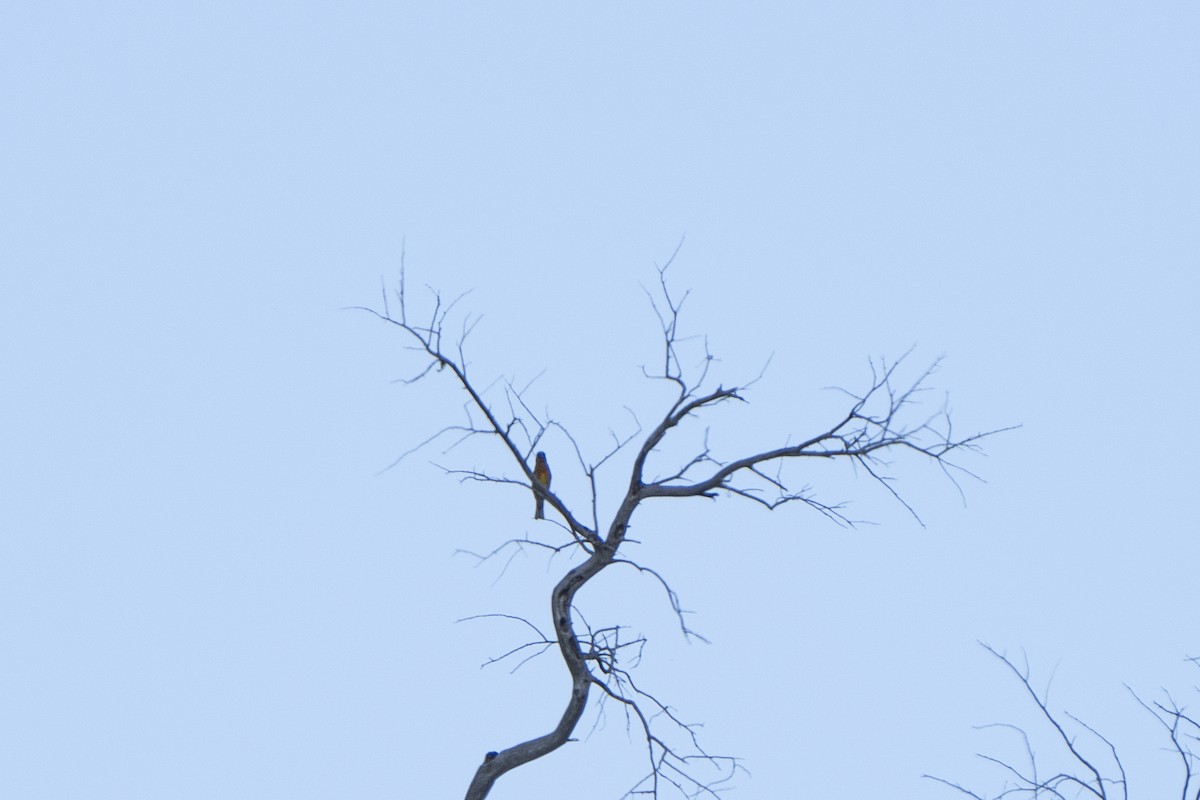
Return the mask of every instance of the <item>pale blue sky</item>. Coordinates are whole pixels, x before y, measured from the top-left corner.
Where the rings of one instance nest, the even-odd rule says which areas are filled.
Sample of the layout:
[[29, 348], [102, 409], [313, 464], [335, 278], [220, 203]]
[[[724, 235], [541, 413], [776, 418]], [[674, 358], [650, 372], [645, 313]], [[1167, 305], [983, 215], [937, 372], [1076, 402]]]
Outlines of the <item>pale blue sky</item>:
[[[655, 586], [617, 572], [580, 597], [589, 619], [653, 635], [641, 679], [704, 729], [709, 748], [746, 759], [735, 797], [952, 797], [918, 776], [929, 771], [998, 789], [973, 752], [1018, 753], [972, 725], [1029, 718], [1017, 689], [974, 642], [1028, 653], [1040, 686], [1054, 673], [1053, 700], [1108, 733], [1124, 751], [1138, 797], [1164, 793], [1171, 759], [1120, 683], [1151, 694], [1162, 684], [1186, 697], [1197, 676], [1181, 659], [1200, 653], [1194, 582], [1200, 547], [1194, 510], [1200, 230], [1200, 9], [1193, 3], [613, 3], [582, 6], [499, 2], [372, 4], [11, 3], [0, 15], [0, 450], [3, 456], [0, 540], [0, 796], [16, 798], [373, 798], [461, 796], [482, 753], [546, 732], [559, 717], [568, 683], [551, 655], [514, 674], [479, 664], [516, 643], [520, 630], [454, 619], [490, 611], [541, 618], [561, 562], [519, 557], [504, 574], [453, 555], [535, 531], [528, 494], [454, 482], [429, 463], [486, 467], [487, 452], [427, 450], [378, 475], [399, 454], [460, 414], [462, 398], [443, 377], [412, 388], [390, 382], [419, 369], [393, 330], [341, 307], [375, 302], [406, 250], [411, 283], [472, 292], [463, 307], [484, 315], [468, 350], [480, 377], [539, 378], [530, 395], [597, 454], [633, 405], [645, 425], [664, 406], [637, 369], [656, 355], [655, 323], [641, 288], [685, 236], [673, 277], [691, 296], [686, 323], [709, 336], [724, 383], [748, 380], [775, 354], [750, 403], [712, 417], [718, 454], [775, 445], [826, 425], [833, 385], [861, 386], [870, 356], [948, 357], [937, 377], [963, 430], [1023, 423], [968, 462], [989, 484], [965, 483], [967, 505], [932, 469], [898, 469], [923, 529], [871, 484], [817, 469], [809, 482], [878, 524], [847, 532], [796, 506], [772, 514], [733, 500], [658, 505], [639, 518], [640, 557], [670, 579], [712, 646], [683, 643]], [[501, 780], [492, 798], [616, 798], [639, 777], [641, 752], [614, 716], [601, 731]], [[561, 441], [548, 441], [558, 490], [580, 504], [585, 488]]]

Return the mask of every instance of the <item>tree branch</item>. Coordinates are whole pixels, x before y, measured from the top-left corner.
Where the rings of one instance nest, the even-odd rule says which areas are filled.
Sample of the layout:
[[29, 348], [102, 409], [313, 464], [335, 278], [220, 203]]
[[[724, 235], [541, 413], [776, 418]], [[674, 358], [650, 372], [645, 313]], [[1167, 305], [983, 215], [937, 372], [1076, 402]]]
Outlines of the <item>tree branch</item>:
[[[672, 385], [675, 395], [657, 423], [632, 451], [628, 485], [606, 516], [596, 477], [644, 432], [632, 410], [635, 432], [623, 436], [610, 431], [611, 448], [590, 463], [573, 435], [558, 422], [535, 415], [525, 397], [538, 375], [521, 389], [500, 378], [482, 389], [469, 371], [465, 343], [482, 318], [463, 315], [454, 343], [446, 337], [452, 311], [465, 294], [448, 303], [432, 288], [432, 311], [421, 324], [413, 323], [402, 263], [395, 315], [385, 292], [383, 310], [361, 309], [400, 329], [425, 362], [409, 383], [447, 372], [467, 395], [467, 424], [448, 426], [400, 456], [398, 461], [447, 434], [458, 435], [450, 449], [475, 436], [495, 439], [520, 470], [518, 478], [480, 468], [443, 468], [461, 480], [493, 483], [530, 491], [560, 514], [569, 540], [561, 545], [513, 538], [479, 560], [491, 559], [507, 547], [537, 546], [556, 554], [568, 548], [583, 558], [556, 583], [550, 598], [552, 638], [523, 617], [484, 615], [518, 620], [532, 628], [538, 636], [489, 660], [489, 664], [517, 657], [517, 667], [556, 644], [571, 679], [571, 689], [558, 725], [539, 737], [487, 754], [478, 766], [465, 798], [483, 800], [499, 777], [568, 743], [586, 709], [591, 686], [600, 687], [600, 714], [606, 700], [621, 704], [628, 722], [636, 718], [646, 743], [650, 773], [627, 793], [657, 798], [661, 787], [671, 786], [687, 797], [712, 796], [742, 768], [735, 757], [709, 755], [699, 743], [696, 725], [683, 722], [668, 706], [637, 686], [621, 657], [632, 652], [635, 666], [645, 641], [622, 639], [620, 625], [592, 629], [574, 607], [578, 591], [611, 563], [627, 564], [661, 584], [684, 638], [707, 641], [689, 627], [679, 598], [660, 571], [618, 555], [640, 504], [649, 498], [714, 497], [721, 492], [751, 500], [771, 510], [794, 500], [805, 503], [838, 524], [852, 526], [839, 504], [819, 501], [808, 486], [790, 487], [782, 472], [782, 464], [800, 459], [844, 460], [861, 467], [915, 515], [881, 470], [884, 452], [914, 455], [939, 463], [953, 482], [951, 453], [978, 450], [980, 441], [998, 430], [955, 439], [945, 413], [911, 423], [901, 420], [938, 362], [910, 385], [897, 388], [893, 378], [900, 363], [871, 362], [872, 384], [862, 396], [851, 395], [850, 409], [835, 424], [801, 442], [721, 461], [712, 456], [707, 445], [664, 478], [646, 479], [647, 459], [662, 450], [682, 423], [728, 401], [746, 402], [743, 394], [758, 378], [742, 386], [705, 388], [714, 359], [706, 339], [681, 334], [681, 311], [688, 294], [673, 296], [665, 276], [679, 248], [658, 272], [658, 297], [647, 291], [661, 327], [661, 371], [645, 375]], [[529, 461], [548, 434], [550, 443], [561, 434], [571, 446], [590, 488], [591, 524], [584, 524], [558, 495], [536, 479]], [[685, 350], [694, 346], [699, 350], [694, 375], [684, 366]], [[660, 724], [678, 733], [682, 744], [669, 744]], [[718, 773], [711, 780], [694, 771], [704, 765]], [[497, 405], [487, 399], [497, 390], [503, 394]]]

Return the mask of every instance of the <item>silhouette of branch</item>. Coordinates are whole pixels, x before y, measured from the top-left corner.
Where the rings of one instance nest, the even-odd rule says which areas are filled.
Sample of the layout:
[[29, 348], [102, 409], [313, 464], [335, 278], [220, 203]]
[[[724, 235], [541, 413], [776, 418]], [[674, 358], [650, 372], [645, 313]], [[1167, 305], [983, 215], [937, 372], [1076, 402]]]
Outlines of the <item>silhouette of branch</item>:
[[[670, 707], [636, 685], [630, 672], [638, 663], [646, 640], [624, 634], [621, 625], [592, 629], [574, 603], [579, 589], [611, 564], [626, 564], [659, 582], [685, 638], [707, 641], [688, 626], [681, 601], [661, 572], [619, 554], [627, 538], [635, 511], [643, 501], [667, 498], [731, 496], [745, 498], [772, 510], [792, 502], [804, 503], [838, 525], [853, 527], [855, 522], [843, 513], [843, 504], [820, 501], [808, 484], [792, 485], [783, 473], [783, 464], [803, 459], [844, 460], [864, 470], [920, 521], [886, 473], [885, 454], [907, 454], [938, 463], [961, 493], [955, 475], [971, 473], [949, 459], [953, 454], [978, 451], [981, 440], [1007, 428], [956, 438], [944, 409], [929, 417], [913, 419], [910, 412], [938, 362], [907, 385], [896, 378], [901, 362], [870, 361], [871, 383], [861, 395], [844, 392], [850, 400], [844, 414], [799, 443], [726, 459], [714, 458], [707, 444], [663, 477], [647, 477], [647, 461], [658, 457], [679, 426], [721, 404], [746, 402], [744, 393], [763, 376], [738, 386], [707, 385], [715, 359], [705, 338], [682, 334], [682, 310], [689, 293], [673, 294], [666, 276], [679, 248], [658, 271], [656, 292], [646, 291], [662, 330], [659, 368], [642, 372], [673, 387], [673, 398], [647, 433], [632, 409], [633, 432], [619, 434], [610, 430], [611, 447], [591, 461], [566, 426], [535, 413], [526, 397], [540, 374], [520, 387], [507, 378], [484, 384], [470, 371], [465, 344], [481, 319], [474, 315], [451, 316], [465, 294], [448, 301], [430, 288], [430, 312], [416, 317], [406, 283], [403, 259], [395, 307], [385, 291], [382, 310], [361, 308], [404, 333], [406, 347], [424, 359], [407, 383], [447, 374], [467, 396], [464, 423], [447, 426], [401, 455], [392, 465], [444, 437], [451, 438], [446, 454], [467, 440], [482, 438], [496, 441], [514, 473], [482, 468], [441, 468], [461, 481], [495, 484], [531, 493], [557, 513], [568, 539], [562, 544], [512, 538], [488, 554], [467, 553], [481, 563], [508, 554], [500, 575], [527, 545], [556, 555], [566, 550], [582, 559], [567, 570], [551, 592], [552, 637], [520, 616], [480, 615], [521, 621], [538, 633], [536, 637], [487, 660], [487, 665], [516, 658], [516, 669], [556, 644], [573, 684], [559, 723], [544, 735], [485, 755], [467, 791], [466, 800], [483, 800], [501, 775], [550, 753], [570, 740], [596, 686], [600, 715], [606, 701], [620, 704], [629, 726], [635, 720], [646, 743], [649, 773], [625, 795], [655, 797], [669, 786], [685, 797], [714, 796], [743, 768], [735, 757], [709, 755], [699, 743], [696, 724], [684, 722]], [[588, 524], [557, 493], [535, 479], [531, 456], [559, 436], [568, 442], [590, 489]], [[598, 491], [598, 472], [620, 464], [624, 456], [630, 475], [622, 497], [607, 508]], [[684, 363], [698, 349], [694, 367]]]
[[[989, 797], [971, 790], [958, 783], [932, 775], [923, 776], [978, 800], [990, 800], [1016, 795], [1063, 798], [1083, 795], [1106, 800], [1119, 791], [1119, 798], [1129, 800], [1129, 779], [1115, 744], [1091, 725], [1067, 711], [1055, 712], [1050, 709], [1046, 695], [1038, 693], [1031, 684], [1029, 666], [1019, 667], [1005, 655], [981, 642], [983, 648], [1002, 663], [1024, 688], [1038, 710], [1040, 718], [1066, 756], [1066, 766], [1047, 777], [1040, 776], [1037, 757], [1025, 729], [1009, 724], [995, 724], [981, 727], [999, 727], [1014, 731], [1021, 737], [1029, 766], [1022, 769], [1001, 758], [979, 754], [980, 758], [1001, 768], [1007, 778], [1001, 791]], [[1166, 732], [1182, 767], [1178, 795], [1184, 800], [1200, 800], [1200, 779], [1197, 768], [1200, 758], [1200, 723], [1164, 689], [1165, 701], [1146, 702], [1126, 685], [1136, 702], [1156, 719]], [[1072, 723], [1104, 746], [1106, 766], [1100, 758], [1089, 754], [1065, 721]]]

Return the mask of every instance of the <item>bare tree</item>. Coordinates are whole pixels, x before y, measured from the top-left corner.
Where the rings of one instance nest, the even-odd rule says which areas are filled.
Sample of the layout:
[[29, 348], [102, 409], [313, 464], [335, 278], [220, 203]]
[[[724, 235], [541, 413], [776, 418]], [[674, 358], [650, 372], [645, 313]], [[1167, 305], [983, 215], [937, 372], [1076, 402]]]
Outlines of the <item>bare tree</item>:
[[[540, 736], [485, 755], [471, 781], [466, 800], [483, 800], [503, 774], [548, 754], [570, 741], [595, 687], [601, 701], [616, 704], [645, 741], [646, 774], [624, 795], [657, 797], [670, 788], [687, 797], [711, 796], [741, 768], [736, 758], [707, 753], [698, 739], [697, 728], [635, 682], [630, 670], [637, 662], [645, 641], [627, 636], [620, 627], [591, 628], [574, 603], [577, 592], [589, 581], [611, 565], [625, 565], [653, 577], [662, 587], [685, 637], [701, 638], [688, 628], [679, 599], [661, 574], [621, 553], [636, 511], [644, 502], [664, 498], [716, 497], [723, 493], [773, 508], [797, 501], [838, 524], [853, 527], [841, 504], [822, 501], [807, 487], [798, 487], [784, 475], [783, 465], [800, 459], [845, 460], [860, 468], [915, 517], [915, 512], [893, 486], [887, 458], [906, 456], [936, 463], [957, 487], [956, 476], [972, 474], [951, 460], [955, 454], [977, 450], [981, 439], [997, 431], [955, 437], [945, 408], [917, 417], [917, 400], [937, 362], [906, 383], [897, 378], [903, 361], [870, 361], [871, 379], [864, 392], [848, 393], [844, 412], [800, 442], [731, 458], [717, 458], [705, 444], [663, 476], [653, 475], [646, 465], [652, 454], [658, 459], [680, 425], [723, 403], [744, 402], [747, 385], [711, 385], [709, 371], [714, 360], [706, 345], [680, 334], [681, 311], [687, 295], [673, 295], [665, 278], [671, 262], [658, 269], [658, 285], [647, 295], [662, 327], [658, 367], [643, 370], [647, 378], [671, 385], [673, 398], [647, 433], [639, 423], [631, 434], [614, 437], [609, 450], [589, 460], [569, 431], [532, 411], [523, 390], [506, 380], [482, 383], [469, 368], [464, 348], [475, 321], [455, 315], [458, 299], [447, 302], [431, 288], [428, 311], [417, 317], [402, 274], [393, 300], [384, 292], [382, 309], [363, 309], [401, 330], [423, 364], [411, 381], [447, 374], [468, 396], [468, 422], [441, 429], [423, 444], [447, 435], [459, 442], [479, 436], [494, 441], [516, 470], [516, 477], [479, 470], [448, 470], [463, 479], [510, 485], [530, 492], [561, 517], [562, 540], [549, 542], [520, 539], [519, 545], [537, 545], [555, 553], [572, 549], [581, 559], [565, 573], [550, 592], [552, 634], [521, 617], [535, 637], [494, 660], [531, 657], [556, 646], [573, 684], [557, 726]], [[552, 490], [548, 473], [540, 476], [530, 460], [551, 429], [568, 438], [591, 488], [591, 503], [586, 517]], [[617, 454], [630, 459], [627, 489], [613, 508], [602, 508], [596, 480], [600, 469], [617, 468]], [[695, 360], [683, 352], [694, 345]]]
[[[1011, 796], [1039, 798], [1093, 797], [1099, 800], [1129, 800], [1130, 790], [1127, 774], [1114, 743], [1081, 719], [1066, 711], [1054, 712], [1049, 708], [1046, 691], [1040, 694], [1032, 687], [1028, 663], [1019, 667], [1006, 655], [998, 652], [989, 645], [981, 643], [985, 650], [1001, 662], [1019, 682], [1038, 710], [1038, 714], [1058, 752], [1049, 768], [1039, 756], [1026, 729], [1007, 723], [994, 723], [980, 727], [1009, 730], [1019, 741], [1023, 756], [1021, 762], [978, 753], [980, 758], [996, 766], [1006, 777], [1001, 789], [993, 795], [979, 794], [958, 783], [934, 776], [924, 776], [977, 800], [999, 799]], [[1164, 689], [1164, 701], [1145, 702], [1126, 685], [1132, 697], [1162, 725], [1179, 760], [1178, 795], [1183, 800], [1200, 800], [1200, 751], [1200, 723]], [[1200, 667], [1200, 659], [1192, 658], [1191, 662]]]

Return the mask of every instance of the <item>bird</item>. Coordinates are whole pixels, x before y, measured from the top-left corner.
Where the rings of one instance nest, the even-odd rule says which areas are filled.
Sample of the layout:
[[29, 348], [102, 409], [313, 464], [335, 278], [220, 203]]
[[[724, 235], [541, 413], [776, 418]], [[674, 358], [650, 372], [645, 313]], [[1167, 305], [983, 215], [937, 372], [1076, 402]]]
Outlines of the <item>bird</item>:
[[[536, 460], [533, 472], [534, 479], [542, 488], [549, 490], [551, 479], [551, 474], [546, 457], [545, 452], [539, 451], [536, 455]], [[534, 520], [544, 519], [543, 506], [544, 508], [544, 498], [535, 491], [535, 499], [536, 503]]]

